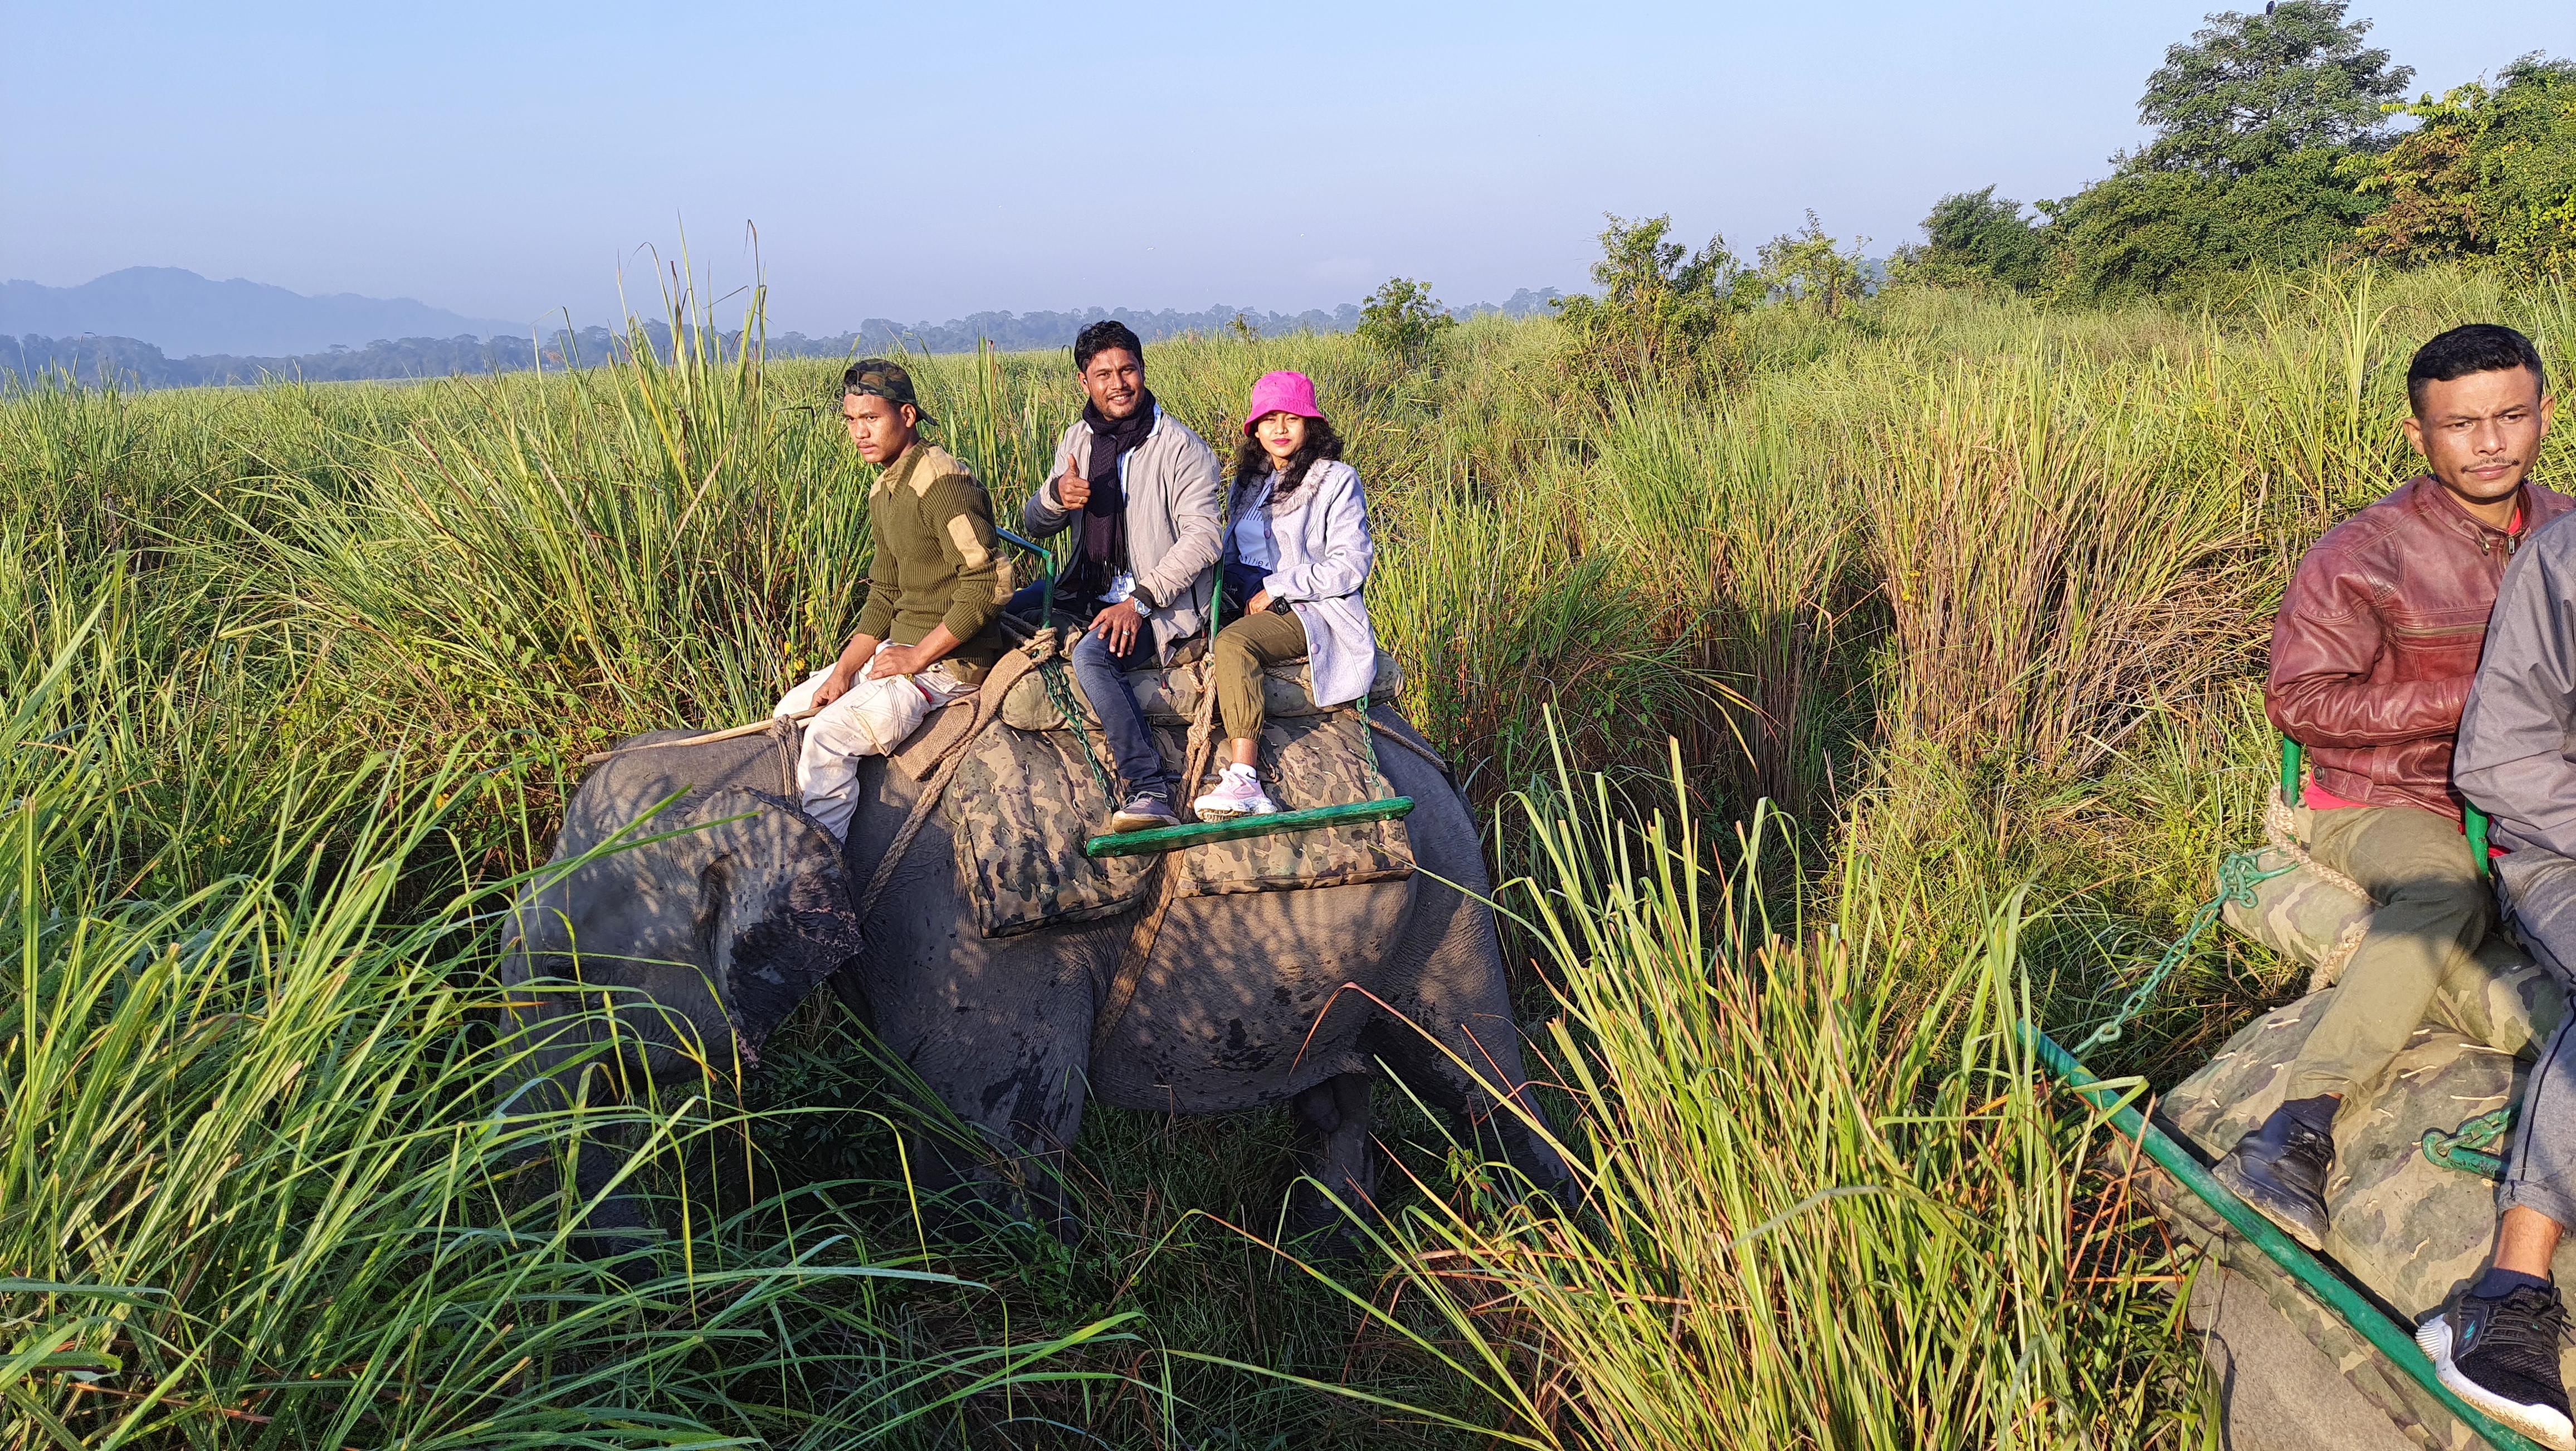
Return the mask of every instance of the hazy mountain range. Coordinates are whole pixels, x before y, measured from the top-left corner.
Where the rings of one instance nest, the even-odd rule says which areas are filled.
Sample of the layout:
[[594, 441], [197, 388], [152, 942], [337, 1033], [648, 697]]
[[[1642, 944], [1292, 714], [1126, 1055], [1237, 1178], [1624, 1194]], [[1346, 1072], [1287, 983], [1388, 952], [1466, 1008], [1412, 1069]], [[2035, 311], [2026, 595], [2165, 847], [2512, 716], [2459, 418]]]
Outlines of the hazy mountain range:
[[[0, 372], [67, 371], [84, 380], [112, 378], [147, 387], [252, 382], [267, 374], [321, 380], [384, 379], [525, 370], [536, 351], [528, 329], [502, 320], [472, 318], [407, 299], [373, 299], [350, 294], [314, 297], [239, 279], [215, 282], [183, 269], [136, 267], [63, 289], [18, 280], [0, 283]], [[1148, 342], [1186, 332], [1227, 330], [1239, 324], [1261, 334], [1348, 330], [1360, 320], [1358, 304], [1288, 314], [1218, 306], [1200, 311], [1107, 309], [1026, 313], [983, 312], [941, 323], [868, 319], [852, 332], [815, 338], [792, 332], [768, 338], [770, 354], [797, 357], [846, 357], [905, 349], [932, 352], [973, 351], [985, 339], [1006, 350], [1066, 347], [1085, 324], [1110, 316], [1126, 321]], [[618, 342], [606, 329], [592, 327], [568, 334], [549, 327], [543, 366], [607, 361]], [[1482, 303], [1450, 309], [1460, 317], [1495, 311], [1517, 316], [1544, 311], [1558, 291], [1522, 289], [1502, 304]], [[662, 328], [653, 326], [656, 346], [668, 344]]]
[[156, 346], [172, 357], [194, 354], [287, 355], [324, 352], [335, 345], [357, 347], [377, 339], [525, 334], [525, 326], [504, 320], [469, 317], [409, 299], [379, 299], [350, 294], [311, 296], [238, 278], [219, 282], [179, 268], [133, 266], [73, 287], [51, 287], [18, 279], [0, 283], [0, 334], [67, 338], [88, 335], [129, 338]]

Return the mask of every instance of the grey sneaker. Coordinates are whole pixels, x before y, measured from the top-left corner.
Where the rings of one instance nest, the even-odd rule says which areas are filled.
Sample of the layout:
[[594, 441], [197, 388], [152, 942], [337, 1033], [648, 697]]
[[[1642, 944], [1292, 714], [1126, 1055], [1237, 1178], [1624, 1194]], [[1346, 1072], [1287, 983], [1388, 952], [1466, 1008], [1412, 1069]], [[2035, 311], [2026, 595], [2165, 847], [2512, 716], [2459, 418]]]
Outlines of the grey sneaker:
[[1170, 805], [1161, 795], [1150, 792], [1141, 792], [1134, 795], [1110, 816], [1109, 829], [1114, 835], [1180, 825], [1179, 818]]

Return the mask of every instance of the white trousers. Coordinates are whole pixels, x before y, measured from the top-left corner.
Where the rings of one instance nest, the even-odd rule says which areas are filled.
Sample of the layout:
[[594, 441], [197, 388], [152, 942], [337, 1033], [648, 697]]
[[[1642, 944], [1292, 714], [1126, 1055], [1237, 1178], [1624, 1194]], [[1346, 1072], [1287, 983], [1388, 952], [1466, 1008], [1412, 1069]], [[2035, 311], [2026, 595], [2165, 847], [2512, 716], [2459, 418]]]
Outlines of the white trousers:
[[[839, 840], [844, 840], [857, 806], [857, 758], [889, 753], [919, 727], [930, 711], [973, 693], [976, 687], [957, 681], [942, 662], [916, 675], [868, 679], [864, 668], [848, 690], [807, 721], [796, 775], [805, 811]], [[831, 668], [828, 664], [780, 699], [772, 714], [785, 717], [808, 708]]]

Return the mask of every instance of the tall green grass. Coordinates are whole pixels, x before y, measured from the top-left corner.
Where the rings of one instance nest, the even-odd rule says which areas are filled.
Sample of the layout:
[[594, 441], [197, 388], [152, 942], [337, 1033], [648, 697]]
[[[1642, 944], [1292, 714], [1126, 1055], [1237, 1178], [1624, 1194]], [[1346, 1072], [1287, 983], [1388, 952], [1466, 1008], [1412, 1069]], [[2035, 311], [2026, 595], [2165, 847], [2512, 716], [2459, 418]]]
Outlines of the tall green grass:
[[[2102, 1013], [2201, 896], [2217, 850], [2252, 838], [2271, 746], [2259, 712], [2260, 642], [2289, 563], [2321, 530], [2404, 475], [2402, 367], [2415, 340], [2474, 316], [2525, 326], [2563, 378], [2576, 364], [2576, 312], [2564, 293], [2433, 271], [2270, 279], [2235, 314], [2047, 313], [2010, 299], [1901, 290], [1827, 319], [1775, 308], [1745, 319], [1723, 390], [1599, 395], [1550, 322], [1472, 321], [1409, 367], [1344, 337], [1167, 340], [1147, 349], [1163, 405], [1227, 451], [1251, 380], [1277, 366], [1313, 373], [1368, 488], [1381, 551], [1371, 614], [1409, 673], [1403, 706], [1461, 766], [1499, 879], [1531, 880], [1505, 942], [1562, 1087], [1540, 1095], [1585, 1176], [1565, 1215], [1521, 1216], [1400, 1097], [1381, 1104], [1405, 1176], [1384, 1255], [1344, 1278], [1372, 1313], [1215, 1226], [1275, 1219], [1286, 1120], [1094, 1113], [1075, 1152], [1095, 1237], [1078, 1252], [925, 1240], [909, 1215], [872, 1071], [819, 1006], [775, 1047], [770, 1077], [532, 1124], [490, 1116], [517, 1045], [493, 1033], [488, 931], [497, 897], [542, 860], [580, 754], [629, 730], [752, 719], [847, 631], [867, 564], [866, 479], [831, 420], [837, 365], [720, 347], [705, 326], [574, 375], [147, 394], [39, 383], [0, 399], [0, 677], [7, 679], [0, 900], [15, 931], [0, 977], [0, 1362], [17, 1445], [915, 1439], [1166, 1446], [1484, 1444], [1480, 1431], [1545, 1442], [2179, 1444], [2199, 1393], [2149, 1277], [2172, 1273], [2111, 1190], [2074, 1172], [2087, 1130], [2049, 1105], [1996, 1026], [2019, 1011], [2064, 1028]], [[913, 358], [940, 433], [1014, 514], [1079, 404], [1066, 356]], [[564, 1252], [571, 1210], [537, 1146], [543, 1138], [692, 1151], [635, 1164], [690, 1219], [668, 1252], [603, 1272]], [[2169, 1074], [2296, 981], [2254, 948], [2212, 943], [2106, 1066]], [[1294, 1390], [1226, 1365], [1357, 1388], [1430, 1413]]]
[[[1494, 1397], [1513, 1443], [1534, 1446], [2184, 1446], [2196, 1443], [2201, 1404], [2175, 1302], [2158, 1292], [2175, 1266], [2144, 1237], [2122, 1187], [2085, 1169], [2102, 1137], [2088, 1114], [2065, 1114], [2011, 1029], [2037, 1009], [2017, 959], [2023, 894], [1994, 902], [1970, 951], [1944, 962], [1893, 932], [1870, 880], [1853, 868], [1830, 918], [1773, 920], [1759, 885], [1766, 836], [1758, 820], [1723, 864], [1683, 810], [1636, 818], [1599, 776], [1519, 799], [1534, 848], [1533, 873], [1504, 890], [1546, 952], [1554, 1013], [1545, 1026], [1573, 1183], [1557, 1203], [1421, 1192], [1383, 1233], [1400, 1283], [1441, 1314], [1441, 1351]], [[1882, 985], [1892, 972], [1920, 975], [1921, 990], [1901, 1000]]]
[[[85, 594], [69, 588], [29, 617], [59, 633], [53, 650], [15, 659], [0, 737], [0, 895], [12, 948], [0, 1009], [0, 1397], [9, 1445], [623, 1446], [701, 1444], [834, 1445], [946, 1434], [966, 1410], [1054, 1376], [1045, 1339], [994, 1348], [924, 1343], [889, 1304], [912, 1285], [970, 1290], [807, 1186], [698, 1202], [665, 1252], [594, 1266], [569, 1244], [582, 1210], [549, 1167], [556, 1147], [583, 1141], [650, 1176], [658, 1161], [742, 1159], [763, 1124], [716, 1081], [640, 1104], [503, 1113], [530, 1047], [498, 1032], [504, 991], [486, 969], [508, 875], [476, 881], [451, 825], [470, 802], [511, 803], [512, 779], [389, 755], [270, 754], [228, 707], [257, 697], [261, 670], [184, 637], [212, 614], [202, 596], [156, 593], [111, 568]], [[203, 847], [212, 869], [171, 858], [171, 836]], [[1073, 1328], [1073, 1342], [1114, 1332], [1097, 1321]]]

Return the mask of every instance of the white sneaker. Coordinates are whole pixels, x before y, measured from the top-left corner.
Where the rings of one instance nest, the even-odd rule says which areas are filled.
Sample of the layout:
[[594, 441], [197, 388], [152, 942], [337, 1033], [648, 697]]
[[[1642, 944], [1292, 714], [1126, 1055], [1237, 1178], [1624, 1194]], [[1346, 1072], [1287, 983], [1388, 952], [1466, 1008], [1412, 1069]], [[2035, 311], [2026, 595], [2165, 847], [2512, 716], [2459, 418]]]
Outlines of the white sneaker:
[[1275, 814], [1281, 808], [1263, 792], [1255, 769], [1249, 766], [1234, 764], [1226, 767], [1212, 790], [1196, 798], [1192, 808], [1202, 820], [1227, 820], [1248, 815]]

